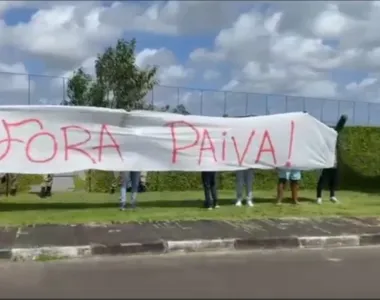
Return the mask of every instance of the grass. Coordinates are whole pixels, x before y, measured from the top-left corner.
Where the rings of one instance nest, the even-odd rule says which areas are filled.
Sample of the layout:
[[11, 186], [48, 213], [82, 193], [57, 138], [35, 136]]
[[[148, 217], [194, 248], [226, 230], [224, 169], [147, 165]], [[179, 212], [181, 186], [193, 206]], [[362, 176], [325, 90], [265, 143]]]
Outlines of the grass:
[[43, 262], [55, 261], [65, 259], [68, 257], [57, 256], [44, 254], [41, 254], [37, 256], [34, 260], [34, 261]]
[[333, 204], [326, 200], [322, 205], [315, 205], [314, 200], [314, 191], [301, 191], [300, 195], [302, 196], [300, 205], [294, 205], [286, 201], [280, 206], [273, 205], [274, 191], [255, 191], [255, 198], [256, 205], [252, 208], [233, 206], [234, 196], [234, 191], [219, 191], [221, 208], [217, 210], [207, 211], [201, 208], [203, 196], [202, 191], [196, 192], [150, 192], [139, 194], [137, 210], [118, 211], [118, 195], [80, 192], [57, 193], [47, 199], [41, 199], [32, 194], [21, 194], [14, 197], [0, 197], [0, 225], [23, 225], [47, 223], [61, 224], [66, 223], [94, 223], [129, 222], [136, 221], [140, 222], [153, 221], [215, 219], [232, 220], [239, 220], [257, 218], [328, 216], [376, 216], [380, 215], [380, 195], [341, 191], [338, 194], [341, 204]]

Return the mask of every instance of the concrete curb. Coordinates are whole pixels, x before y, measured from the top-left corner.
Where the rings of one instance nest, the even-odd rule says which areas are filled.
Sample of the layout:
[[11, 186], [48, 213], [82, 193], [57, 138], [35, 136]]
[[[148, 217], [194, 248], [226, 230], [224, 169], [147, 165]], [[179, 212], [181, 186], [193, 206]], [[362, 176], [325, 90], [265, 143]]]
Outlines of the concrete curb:
[[328, 248], [369, 246], [380, 245], [380, 233], [375, 234], [348, 235], [330, 236], [320, 236], [298, 237], [294, 236], [284, 237], [256, 238], [240, 239], [242, 238], [228, 239], [194, 240], [176, 241], [162, 241], [143, 243], [133, 243], [109, 245], [96, 244], [81, 246], [66, 246], [62, 247], [56, 246], [49, 246], [29, 248], [0, 249], [0, 259], [6, 259], [15, 261], [22, 260], [46, 260], [106, 255], [166, 254], [179, 252], [186, 253], [192, 252], [219, 251], [254, 250], [267, 249], [319, 249]]

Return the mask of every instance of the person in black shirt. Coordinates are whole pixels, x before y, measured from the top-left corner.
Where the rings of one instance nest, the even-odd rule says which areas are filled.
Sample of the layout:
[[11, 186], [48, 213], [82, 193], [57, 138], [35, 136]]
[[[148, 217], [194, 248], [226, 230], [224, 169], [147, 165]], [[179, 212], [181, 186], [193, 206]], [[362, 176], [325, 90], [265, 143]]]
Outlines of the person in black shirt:
[[210, 210], [214, 208], [219, 208], [217, 196], [216, 181], [216, 172], [212, 171], [203, 171], [202, 173], [201, 171], [202, 182], [205, 196], [204, 207]]
[[339, 161], [337, 156], [339, 151], [339, 134], [343, 129], [347, 120], [347, 115], [342, 115], [335, 127], [335, 129], [338, 134], [336, 149], [335, 163], [334, 167], [330, 168], [323, 169], [320, 176], [318, 181], [316, 195], [317, 193], [317, 203], [320, 204], [322, 203], [322, 193], [323, 185], [327, 183], [329, 188], [330, 196], [330, 201], [334, 203], [338, 203], [339, 202], [335, 194], [337, 188], [338, 178], [338, 163]]

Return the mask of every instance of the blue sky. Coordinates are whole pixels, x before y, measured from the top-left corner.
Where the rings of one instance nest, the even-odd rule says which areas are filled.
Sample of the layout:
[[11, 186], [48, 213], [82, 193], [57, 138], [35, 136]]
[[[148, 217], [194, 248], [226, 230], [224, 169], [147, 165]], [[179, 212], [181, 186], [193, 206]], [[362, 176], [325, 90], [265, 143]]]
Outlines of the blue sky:
[[[91, 58], [121, 37], [137, 39], [137, 52], [146, 54], [141, 60], [143, 64], [153, 63], [159, 65], [162, 85], [188, 87], [193, 89], [158, 89], [155, 94], [156, 100], [170, 104], [185, 103], [194, 113], [219, 114], [226, 110], [232, 114], [278, 112], [307, 108], [311, 113], [327, 122], [333, 121], [340, 112], [349, 114], [351, 122], [365, 124], [369, 121], [373, 124], [380, 123], [377, 113], [378, 105], [366, 103], [380, 101], [379, 70], [380, 64], [377, 60], [377, 50], [380, 46], [380, 35], [374, 26], [380, 14], [379, 7], [369, 2], [360, 6], [337, 2], [281, 2], [230, 2], [198, 3], [182, 2], [128, 1], [115, 8], [113, 1], [103, 2], [106, 9], [97, 14], [98, 9], [103, 5], [99, 2], [53, 2], [45, 1], [25, 2], [19, 1], [5, 7], [2, 12], [2, 18], [6, 25], [4, 32], [11, 38], [4, 38], [0, 48], [1, 71], [27, 72], [33, 74], [46, 74], [58, 76], [69, 76], [71, 71], [83, 64], [90, 64]], [[54, 78], [33, 78], [29, 83], [25, 83], [21, 92], [1, 91], [2, 98], [12, 97], [35, 102], [59, 102], [64, 93], [63, 83]], [[88, 17], [95, 14], [98, 19], [98, 29], [108, 33], [104, 35], [93, 33], [84, 24]], [[204, 92], [202, 97], [195, 89], [240, 91], [259, 94], [240, 94]], [[345, 99], [341, 103], [320, 99]], [[65, 11], [68, 18], [59, 23]], [[80, 27], [76, 30], [72, 30], [73, 23]], [[43, 43], [56, 38], [56, 42]], [[78, 45], [73, 45], [71, 41], [78, 41]], [[14, 86], [14, 82], [2, 85]], [[272, 95], [286, 94], [290, 97]], [[31, 89], [32, 96], [26, 96]]]

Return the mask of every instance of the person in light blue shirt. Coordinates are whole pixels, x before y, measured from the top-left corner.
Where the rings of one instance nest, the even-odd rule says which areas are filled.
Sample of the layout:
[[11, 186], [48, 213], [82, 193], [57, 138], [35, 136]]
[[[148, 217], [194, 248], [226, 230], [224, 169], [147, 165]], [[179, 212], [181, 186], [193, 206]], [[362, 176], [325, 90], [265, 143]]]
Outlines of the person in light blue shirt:
[[140, 172], [136, 171], [126, 171], [120, 173], [121, 177], [120, 201], [120, 210], [125, 210], [125, 209], [127, 202], [127, 192], [129, 180], [131, 183], [131, 208], [135, 208], [139, 186], [140, 178]]
[[298, 204], [298, 196], [299, 182], [301, 179], [301, 171], [292, 169], [288, 170], [284, 169], [280, 169], [278, 170], [278, 174], [277, 197], [277, 204], [281, 204], [283, 199], [284, 189], [286, 185], [287, 182], [290, 182], [290, 186], [291, 190], [292, 200], [294, 204]]
[[243, 198], [243, 192], [245, 186], [246, 194], [246, 204], [250, 207], [254, 206], [253, 205], [252, 197], [253, 198], [252, 188], [254, 176], [254, 172], [253, 169], [247, 169], [245, 170], [240, 170], [236, 171], [236, 197], [237, 199], [235, 205], [239, 207], [242, 206]]

